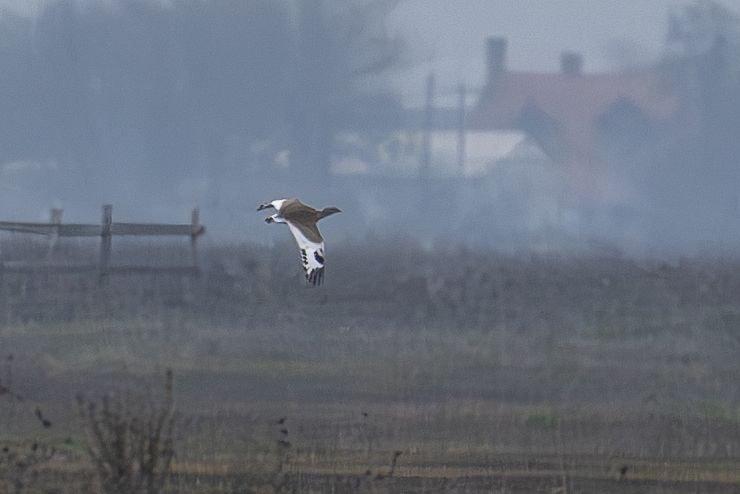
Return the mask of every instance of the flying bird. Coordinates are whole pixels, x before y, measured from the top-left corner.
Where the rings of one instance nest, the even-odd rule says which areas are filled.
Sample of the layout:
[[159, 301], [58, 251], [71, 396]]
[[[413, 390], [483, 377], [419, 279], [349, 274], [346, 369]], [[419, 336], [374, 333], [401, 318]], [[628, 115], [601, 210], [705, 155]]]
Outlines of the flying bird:
[[264, 219], [266, 223], [284, 223], [288, 225], [300, 249], [302, 265], [308, 284], [319, 285], [323, 282], [325, 259], [324, 241], [317, 226], [318, 221], [333, 214], [341, 212], [337, 207], [328, 207], [321, 210], [317, 210], [302, 203], [296, 198], [275, 200], [261, 205], [256, 210], [260, 211], [271, 208], [275, 209], [276, 213]]

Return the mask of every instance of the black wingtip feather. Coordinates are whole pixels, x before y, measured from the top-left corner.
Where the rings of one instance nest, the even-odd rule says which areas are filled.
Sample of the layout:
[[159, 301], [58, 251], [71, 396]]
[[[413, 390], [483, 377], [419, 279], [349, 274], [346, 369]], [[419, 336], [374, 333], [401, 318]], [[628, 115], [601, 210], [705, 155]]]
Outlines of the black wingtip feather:
[[319, 286], [323, 283], [324, 275], [324, 268], [318, 268], [306, 274], [308, 284], [315, 286]]

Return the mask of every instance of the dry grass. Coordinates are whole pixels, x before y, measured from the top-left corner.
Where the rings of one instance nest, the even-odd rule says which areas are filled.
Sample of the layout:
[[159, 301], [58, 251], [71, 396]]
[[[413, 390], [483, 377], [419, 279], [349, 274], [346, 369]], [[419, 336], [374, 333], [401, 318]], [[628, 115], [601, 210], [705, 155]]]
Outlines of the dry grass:
[[[302, 286], [292, 246], [268, 252], [255, 246], [213, 247], [205, 253], [206, 267], [200, 279], [121, 277], [102, 287], [82, 276], [43, 275], [24, 280], [5, 275], [0, 310], [0, 348], [14, 355], [14, 391], [26, 399], [12, 414], [8, 397], [0, 397], [0, 441], [27, 444], [34, 437], [65, 454], [39, 469], [79, 481], [94, 472], [84, 454], [84, 435], [71, 398], [78, 392], [102, 393], [123, 383], [140, 388], [169, 366], [177, 376], [177, 402], [184, 424], [174, 439], [175, 456], [169, 483], [171, 492], [367, 491], [372, 492], [733, 492], [740, 463], [740, 339], [739, 262], [735, 260], [689, 260], [673, 263], [582, 256], [578, 258], [506, 257], [490, 252], [449, 249], [427, 251], [408, 244], [396, 244], [390, 256], [377, 245], [333, 247], [325, 287], [316, 291]], [[55, 426], [43, 431], [31, 412], [39, 405]], [[367, 265], [356, 261], [380, 258], [384, 261]]]

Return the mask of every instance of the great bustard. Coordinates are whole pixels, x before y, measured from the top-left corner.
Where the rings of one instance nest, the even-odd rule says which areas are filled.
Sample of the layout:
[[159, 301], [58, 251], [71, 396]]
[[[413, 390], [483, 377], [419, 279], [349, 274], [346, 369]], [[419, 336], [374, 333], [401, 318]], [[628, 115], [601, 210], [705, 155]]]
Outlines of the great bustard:
[[268, 223], [286, 223], [300, 248], [302, 264], [308, 284], [319, 285], [323, 282], [325, 260], [324, 241], [316, 223], [323, 218], [342, 211], [335, 207], [327, 207], [320, 211], [302, 203], [296, 198], [276, 200], [260, 205], [258, 211], [273, 208], [278, 212], [264, 219]]

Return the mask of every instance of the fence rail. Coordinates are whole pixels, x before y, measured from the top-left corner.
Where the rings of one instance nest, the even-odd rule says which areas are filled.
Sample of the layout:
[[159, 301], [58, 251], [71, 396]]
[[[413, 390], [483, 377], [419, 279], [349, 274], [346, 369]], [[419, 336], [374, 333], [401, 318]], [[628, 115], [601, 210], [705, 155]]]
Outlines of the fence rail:
[[[0, 230], [21, 233], [44, 235], [56, 235], [60, 237], [97, 237], [105, 234], [102, 225], [82, 224], [25, 223], [17, 222], [0, 222]], [[129, 223], [112, 223], [110, 233], [114, 236], [182, 236], [199, 235], [203, 231], [194, 231], [191, 224], [151, 224]], [[200, 230], [205, 229], [201, 225]]]
[[[102, 279], [112, 273], [150, 273], [157, 272], [187, 274], [197, 274], [199, 270], [197, 252], [197, 238], [205, 233], [205, 226], [200, 224], [199, 212], [197, 208], [192, 210], [190, 224], [168, 224], [112, 222], [112, 205], [104, 205], [102, 209], [102, 219], [100, 224], [62, 224], [63, 210], [52, 208], [49, 223], [19, 222], [0, 221], [0, 231], [49, 236], [48, 252], [45, 262], [11, 261], [0, 261], [0, 271], [11, 273], [28, 273], [42, 270], [50, 272], [70, 273], [75, 272], [97, 272]], [[191, 266], [111, 266], [112, 240], [114, 236], [186, 236], [191, 238]], [[72, 264], [53, 264], [53, 256], [59, 237], [100, 237], [100, 252], [97, 264], [76, 265]]]

